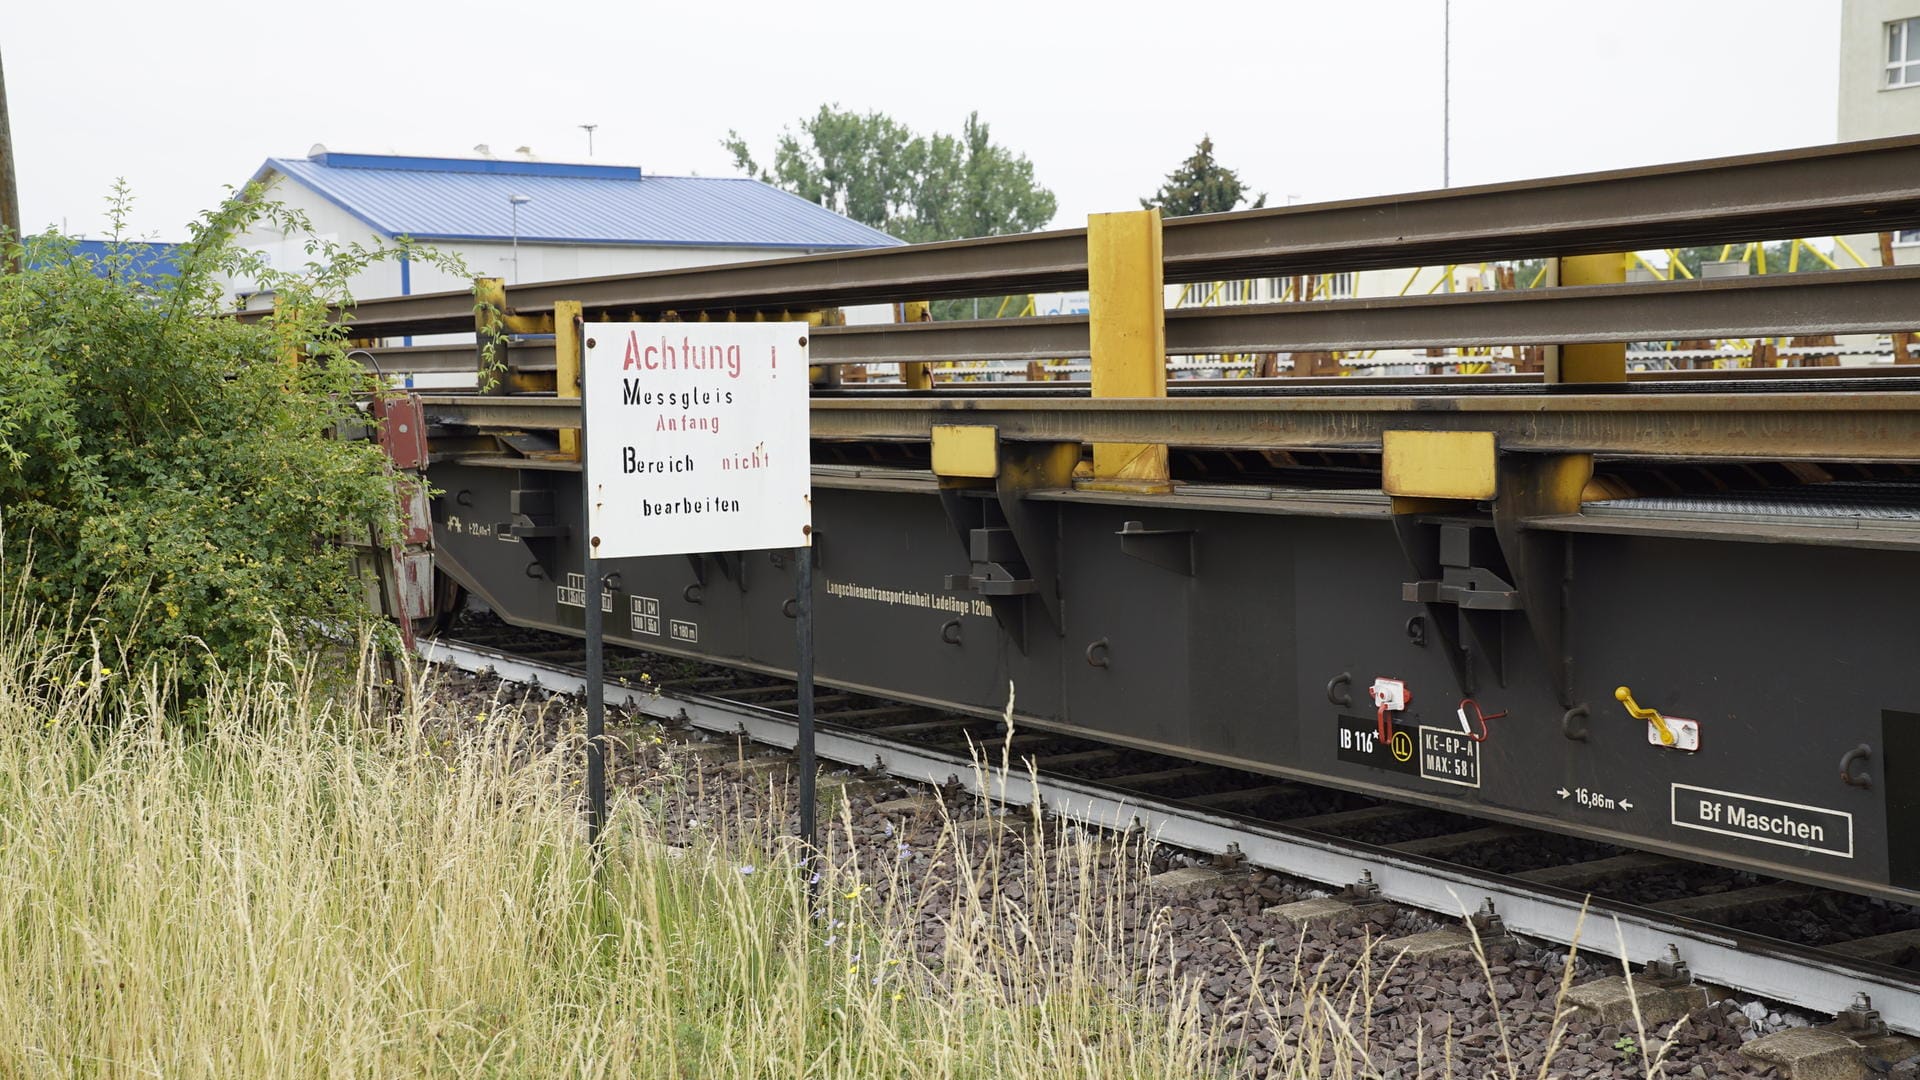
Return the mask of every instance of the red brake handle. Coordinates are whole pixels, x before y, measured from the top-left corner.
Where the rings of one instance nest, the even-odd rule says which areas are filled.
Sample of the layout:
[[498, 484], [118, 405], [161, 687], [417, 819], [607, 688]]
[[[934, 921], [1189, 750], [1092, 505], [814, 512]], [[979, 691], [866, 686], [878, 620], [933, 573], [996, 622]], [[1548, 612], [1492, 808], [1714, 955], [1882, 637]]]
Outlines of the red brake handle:
[[[1378, 738], [1383, 744], [1391, 742], [1392, 736], [1391, 721], [1388, 716], [1389, 711], [1384, 703], [1376, 696], [1376, 729]], [[1403, 698], [1403, 702], [1410, 700], [1411, 694], [1406, 694]]]
[[1388, 681], [1394, 682], [1400, 686], [1400, 700], [1402, 708], [1411, 701], [1411, 695], [1398, 680], [1383, 680], [1376, 680], [1376, 685], [1367, 691], [1376, 704], [1376, 730], [1379, 740], [1384, 743], [1390, 742], [1392, 738], [1391, 722], [1388, 715], [1389, 711], [1378, 683]]
[[1479, 725], [1479, 734], [1474, 734], [1470, 731], [1464, 733], [1474, 742], [1485, 742], [1488, 736], [1486, 721], [1504, 718], [1509, 714], [1505, 710], [1489, 715], [1483, 713], [1478, 702], [1470, 698], [1461, 699], [1458, 709], [1464, 714], [1470, 708], [1473, 721]]

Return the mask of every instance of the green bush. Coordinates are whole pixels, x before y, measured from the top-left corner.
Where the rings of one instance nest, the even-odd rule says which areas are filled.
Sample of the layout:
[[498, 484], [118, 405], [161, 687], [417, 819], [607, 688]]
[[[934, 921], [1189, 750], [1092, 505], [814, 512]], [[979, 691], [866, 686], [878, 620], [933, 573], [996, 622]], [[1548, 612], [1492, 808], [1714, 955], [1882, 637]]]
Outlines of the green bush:
[[[115, 241], [101, 265], [74, 253], [71, 240], [56, 234], [28, 240], [25, 272], [0, 275], [0, 556], [12, 571], [30, 563], [38, 601], [68, 610], [111, 667], [128, 672], [155, 662], [171, 667], [183, 694], [194, 696], [217, 667], [244, 669], [260, 661], [275, 634], [351, 633], [372, 621], [343, 539], [387, 535], [396, 524], [397, 501], [386, 459], [372, 442], [334, 438], [332, 431], [364, 420], [355, 400], [372, 387], [362, 369], [346, 355], [345, 327], [328, 317], [328, 304], [346, 302], [345, 281], [372, 262], [412, 249], [309, 242], [310, 264], [298, 272], [275, 271], [232, 239], [257, 221], [297, 234], [309, 231], [302, 217], [248, 190], [201, 217], [178, 256], [180, 271], [156, 286], [133, 272], [152, 258], [143, 244]], [[250, 324], [221, 314], [224, 274], [267, 282], [279, 299], [274, 317]], [[117, 238], [130, 203], [123, 186], [110, 201]]]

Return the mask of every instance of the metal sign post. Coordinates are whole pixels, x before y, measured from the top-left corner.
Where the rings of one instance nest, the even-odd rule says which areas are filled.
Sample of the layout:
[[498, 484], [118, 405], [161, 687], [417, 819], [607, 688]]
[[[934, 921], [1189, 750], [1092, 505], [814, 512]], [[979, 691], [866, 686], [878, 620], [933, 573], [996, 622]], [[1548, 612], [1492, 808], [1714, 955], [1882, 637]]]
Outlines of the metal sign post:
[[606, 821], [607, 806], [606, 801], [604, 740], [603, 615], [599, 599], [604, 586], [600, 561], [589, 552], [585, 559], [586, 604], [585, 611], [587, 705], [586, 734], [586, 785], [588, 797], [588, 835], [590, 843], [597, 846]]
[[814, 854], [819, 850], [816, 819], [816, 771], [814, 721], [814, 671], [812, 547], [794, 548], [796, 563], [797, 702], [798, 726], [796, 747], [799, 773], [799, 811], [798, 834], [806, 843], [806, 865], [811, 866]]
[[[812, 543], [808, 393], [808, 324], [769, 323], [597, 323], [582, 350], [581, 478], [586, 540], [583, 606], [588, 656], [587, 778], [590, 834], [597, 840], [606, 823], [602, 647], [603, 559], [793, 548], [797, 561], [793, 610], [798, 626], [800, 821], [811, 861], [816, 835], [813, 722]], [[663, 608], [675, 615], [663, 589], [628, 602], [652, 604], [651, 631], [635, 616], [635, 632], [658, 634]], [[695, 611], [669, 623], [695, 627]]]
[[584, 405], [590, 393], [588, 371], [585, 364], [586, 336], [576, 329], [573, 340], [581, 352], [578, 367], [581, 389], [581, 464], [582, 520], [588, 524], [588, 544], [584, 557], [584, 631], [586, 642], [586, 785], [588, 804], [587, 830], [589, 842], [597, 853], [606, 818], [604, 734], [603, 614], [600, 599], [604, 586], [600, 560], [596, 557], [600, 538], [592, 533], [592, 467], [587, 448], [588, 411]]

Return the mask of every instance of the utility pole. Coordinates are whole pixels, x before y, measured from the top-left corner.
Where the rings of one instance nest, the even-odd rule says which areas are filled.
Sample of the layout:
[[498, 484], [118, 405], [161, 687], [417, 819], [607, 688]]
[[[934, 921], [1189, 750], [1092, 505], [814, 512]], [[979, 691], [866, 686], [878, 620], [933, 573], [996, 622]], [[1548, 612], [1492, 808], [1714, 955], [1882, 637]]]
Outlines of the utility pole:
[[0, 242], [7, 243], [5, 265], [11, 273], [21, 271], [20, 249], [19, 245], [23, 239], [20, 221], [15, 161], [7, 107], [3, 64], [0, 67]]
[[[1443, 0], [1443, 172], [1442, 185], [1444, 189], [1450, 187], [1450, 60], [1451, 0]], [[1452, 293], [1455, 289], [1455, 270], [1450, 266], [1445, 268], [1445, 292]]]
[[1451, 21], [1450, 16], [1451, 0], [1444, 0], [1443, 7], [1443, 188], [1450, 187], [1450, 37]]
[[520, 207], [532, 201], [531, 197], [523, 194], [510, 194], [509, 199], [512, 224], [512, 248], [513, 282], [517, 284], [519, 268], [518, 253], [518, 216]]

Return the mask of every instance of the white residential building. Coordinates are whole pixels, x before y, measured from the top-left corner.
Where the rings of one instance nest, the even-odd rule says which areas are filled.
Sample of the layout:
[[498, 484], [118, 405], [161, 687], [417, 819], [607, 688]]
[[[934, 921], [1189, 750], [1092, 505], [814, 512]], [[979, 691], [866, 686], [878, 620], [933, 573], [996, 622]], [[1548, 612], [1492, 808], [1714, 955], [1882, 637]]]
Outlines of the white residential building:
[[[1840, 56], [1837, 131], [1841, 142], [1920, 134], [1920, 0], [1843, 0]], [[1893, 251], [1897, 264], [1920, 262], [1920, 230], [1904, 230], [1894, 235]], [[1845, 238], [1869, 265], [1878, 265], [1880, 253], [1879, 237], [1873, 233]]]

